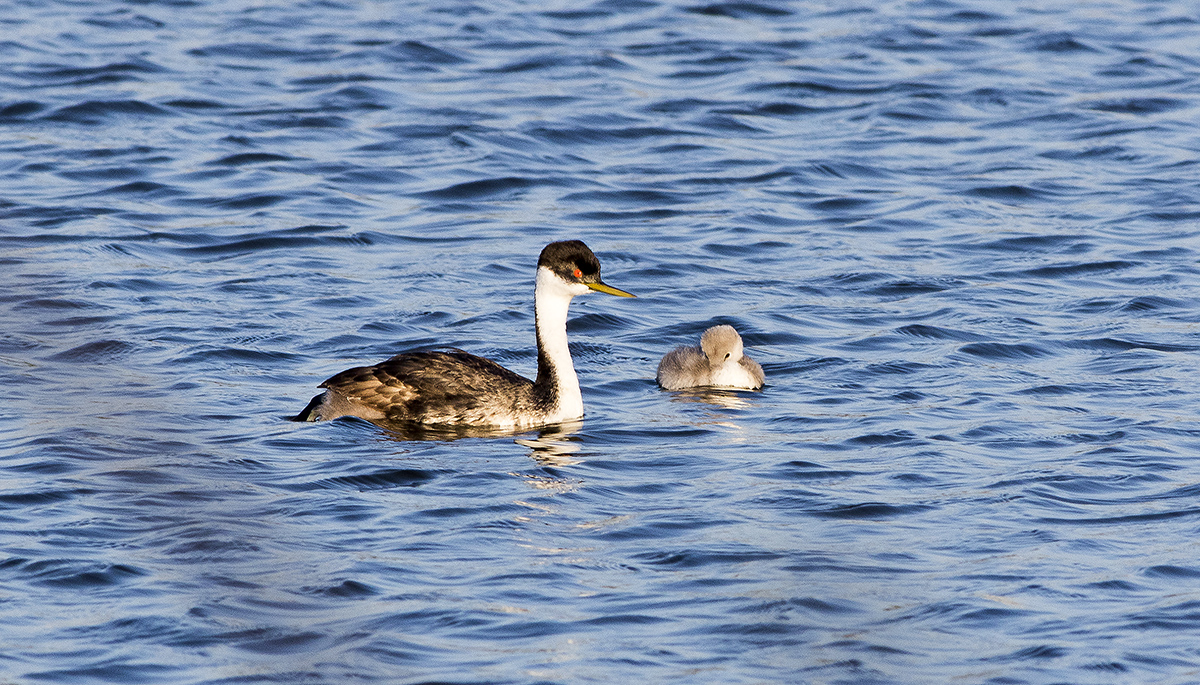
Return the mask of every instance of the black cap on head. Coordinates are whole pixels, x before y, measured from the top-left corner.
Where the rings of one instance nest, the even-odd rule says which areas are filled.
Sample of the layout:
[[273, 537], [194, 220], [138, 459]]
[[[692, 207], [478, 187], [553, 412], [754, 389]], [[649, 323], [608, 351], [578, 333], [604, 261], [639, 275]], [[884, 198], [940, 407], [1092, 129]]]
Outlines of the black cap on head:
[[[538, 263], [539, 267], [546, 267], [568, 281], [581, 280], [588, 280], [599, 281], [600, 264], [594, 253], [580, 240], [567, 240], [548, 244], [541, 253]], [[577, 268], [581, 272], [582, 278], [577, 277], [573, 274]]]
[[539, 268], [545, 267], [569, 283], [574, 282], [581, 283], [596, 291], [623, 297], [636, 297], [632, 294], [603, 283], [600, 278], [600, 264], [594, 253], [580, 240], [569, 240], [550, 243], [542, 250], [538, 263]]

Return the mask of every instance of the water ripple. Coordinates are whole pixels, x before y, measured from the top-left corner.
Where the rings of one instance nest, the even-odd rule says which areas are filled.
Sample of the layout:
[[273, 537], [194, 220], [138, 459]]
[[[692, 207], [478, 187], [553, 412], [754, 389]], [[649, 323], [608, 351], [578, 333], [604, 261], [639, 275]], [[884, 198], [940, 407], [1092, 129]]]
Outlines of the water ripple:
[[[1176, 4], [1008, 6], [971, 1], [831, 6], [752, 0], [608, 0], [582, 5], [267, 3], [235, 8], [205, 0], [25, 4], [4, 23], [0, 218], [0, 444], [4, 671], [15, 682], [272, 682], [481, 681], [896, 682], [1187, 682], [1200, 665], [1194, 646], [1197, 412], [1198, 285], [1194, 142], [1197, 22]], [[587, 411], [581, 424], [519, 433], [290, 420], [330, 374], [407, 350], [458, 346], [535, 375], [533, 271], [543, 244], [580, 237], [597, 251], [607, 280], [639, 298], [577, 297], [567, 328]], [[662, 392], [653, 381], [659, 358], [717, 324], [734, 325], [769, 379], [764, 391]]]

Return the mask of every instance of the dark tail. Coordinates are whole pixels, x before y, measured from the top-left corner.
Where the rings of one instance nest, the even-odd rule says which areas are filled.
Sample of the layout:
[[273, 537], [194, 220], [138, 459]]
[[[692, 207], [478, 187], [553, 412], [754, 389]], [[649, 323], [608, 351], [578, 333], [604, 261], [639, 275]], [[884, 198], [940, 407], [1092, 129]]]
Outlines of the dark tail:
[[324, 398], [324, 392], [312, 398], [308, 405], [297, 415], [288, 419], [292, 421], [305, 422], [311, 422], [319, 420], [319, 416], [318, 409]]

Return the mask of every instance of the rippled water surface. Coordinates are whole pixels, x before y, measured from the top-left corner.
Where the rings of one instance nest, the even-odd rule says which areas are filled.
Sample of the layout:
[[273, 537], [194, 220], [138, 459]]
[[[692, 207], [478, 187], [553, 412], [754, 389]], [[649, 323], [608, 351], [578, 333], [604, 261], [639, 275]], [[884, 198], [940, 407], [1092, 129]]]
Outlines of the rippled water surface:
[[[1192, 2], [664, 2], [654, 1], [435, 3], [150, 1], [9, 3], [0, 18], [0, 375], [0, 682], [11, 683], [679, 682], [684, 683], [1185, 683], [1200, 680], [1200, 19]], [[539, 434], [413, 440], [360, 421], [289, 423], [329, 374], [415, 347], [458, 346], [533, 375], [532, 284], [535, 256], [547, 241], [576, 236], [598, 252], [606, 280], [640, 298], [580, 297], [569, 330], [588, 414], [582, 423]], [[652, 382], [658, 359], [716, 322], [736, 325], [769, 378], [761, 393], [668, 393]]]

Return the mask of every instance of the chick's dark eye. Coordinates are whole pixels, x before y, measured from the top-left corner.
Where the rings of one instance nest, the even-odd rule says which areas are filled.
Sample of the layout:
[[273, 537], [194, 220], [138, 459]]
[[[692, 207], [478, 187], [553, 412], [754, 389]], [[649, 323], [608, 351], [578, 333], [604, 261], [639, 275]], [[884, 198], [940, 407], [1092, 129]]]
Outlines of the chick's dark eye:
[[730, 357], [730, 353], [727, 353], [724, 358], [727, 359]]

